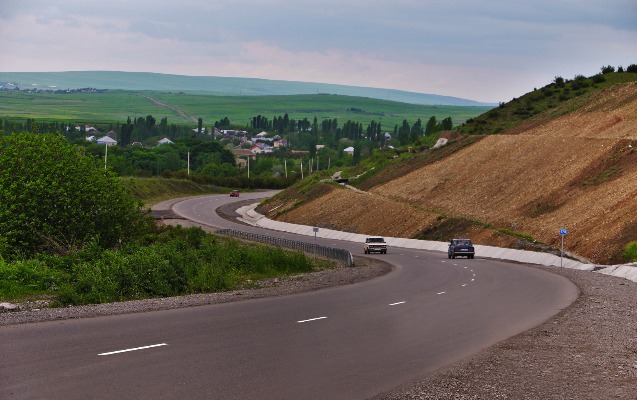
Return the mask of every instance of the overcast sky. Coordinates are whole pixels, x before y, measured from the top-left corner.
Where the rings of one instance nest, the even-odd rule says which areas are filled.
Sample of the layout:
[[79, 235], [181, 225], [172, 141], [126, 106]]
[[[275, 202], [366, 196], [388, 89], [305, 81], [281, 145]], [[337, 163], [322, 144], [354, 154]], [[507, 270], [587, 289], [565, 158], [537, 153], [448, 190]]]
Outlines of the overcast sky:
[[507, 101], [551, 82], [556, 75], [571, 79], [578, 74], [589, 76], [598, 73], [603, 65], [637, 65], [637, 0], [351, 0], [117, 0], [101, 1], [79, 0], [0, 0], [0, 72], [107, 70], [168, 73], [186, 75], [248, 77], [387, 88], [452, 96], [487, 102]]

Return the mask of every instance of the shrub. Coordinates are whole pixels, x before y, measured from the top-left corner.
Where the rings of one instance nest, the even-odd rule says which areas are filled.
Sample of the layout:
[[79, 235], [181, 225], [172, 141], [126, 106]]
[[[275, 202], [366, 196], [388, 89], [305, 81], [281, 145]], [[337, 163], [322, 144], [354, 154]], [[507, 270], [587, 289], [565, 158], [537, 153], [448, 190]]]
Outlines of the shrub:
[[637, 242], [631, 242], [626, 245], [626, 246], [622, 254], [623, 257], [631, 261], [632, 262], [637, 262]]
[[599, 84], [597, 83], [602, 83], [606, 80], [605, 79], [602, 74], [597, 74], [591, 77], [591, 78], [593, 82]]
[[601, 70], [602, 74], [606, 74], [615, 72], [615, 67], [608, 65], [609, 66], [605, 66], [601, 67]]
[[93, 240], [103, 248], [111, 248], [136, 236], [148, 228], [147, 221], [142, 215], [139, 202], [126, 192], [112, 175], [96, 167], [92, 159], [81, 154], [77, 147], [72, 145], [61, 135], [23, 133], [0, 137], [0, 226], [0, 256], [11, 257], [22, 255], [27, 257], [40, 252], [64, 254], [81, 249]]
[[626, 68], [626, 72], [635, 73], [637, 73], [637, 64], [631, 64]]
[[34, 294], [44, 293], [57, 290], [65, 282], [66, 276], [64, 272], [51, 267], [45, 262], [41, 260], [22, 260], [9, 263], [0, 259], [0, 299], [6, 300]]
[[122, 249], [105, 251], [97, 258], [82, 259], [75, 257], [65, 257], [69, 266], [56, 265], [69, 271], [67, 278], [61, 285], [59, 300], [62, 304], [88, 304], [221, 291], [233, 290], [259, 279], [314, 270], [319, 263], [299, 252], [288, 251], [259, 244], [246, 244], [227, 238], [215, 236], [197, 228], [184, 229], [172, 226], [156, 236], [154, 243], [147, 246], [132, 244]]

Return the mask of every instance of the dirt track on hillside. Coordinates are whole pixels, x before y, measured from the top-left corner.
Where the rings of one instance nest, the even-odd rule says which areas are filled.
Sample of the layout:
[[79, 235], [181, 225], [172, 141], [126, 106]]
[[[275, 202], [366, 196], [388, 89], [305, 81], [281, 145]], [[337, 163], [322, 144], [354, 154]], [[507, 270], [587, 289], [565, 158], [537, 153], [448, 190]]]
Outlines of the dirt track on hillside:
[[[626, 244], [637, 239], [637, 83], [616, 86], [596, 94], [581, 107], [581, 99], [566, 105], [574, 110], [555, 118], [545, 116], [530, 120], [525, 127], [504, 134], [490, 136], [455, 153], [451, 156], [370, 190], [370, 195], [358, 194], [343, 190], [333, 190], [325, 196], [275, 218], [276, 219], [356, 232], [411, 237], [435, 223], [439, 215], [469, 218], [492, 226], [530, 234], [540, 242], [558, 246], [560, 241], [559, 229], [567, 228], [566, 249], [597, 263], [621, 262], [620, 252]], [[486, 235], [475, 241], [481, 244], [495, 244], [488, 239], [494, 235]]]

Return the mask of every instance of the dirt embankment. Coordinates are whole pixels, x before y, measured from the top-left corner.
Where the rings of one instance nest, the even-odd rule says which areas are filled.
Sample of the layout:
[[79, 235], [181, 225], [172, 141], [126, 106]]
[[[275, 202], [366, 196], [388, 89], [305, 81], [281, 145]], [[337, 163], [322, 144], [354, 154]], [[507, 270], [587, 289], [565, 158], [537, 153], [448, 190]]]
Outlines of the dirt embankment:
[[560, 228], [567, 228], [566, 245], [567, 250], [598, 263], [622, 262], [620, 253], [627, 242], [637, 240], [637, 83], [616, 86], [595, 94], [585, 103], [566, 103], [572, 110], [557, 117], [545, 116], [535, 118], [525, 125], [505, 134], [489, 136], [443, 159], [385, 183], [372, 187], [368, 195], [335, 189], [315, 200], [277, 216], [281, 220], [363, 233], [408, 237], [422, 237], [423, 232], [430, 233], [447, 221], [458, 218], [481, 222], [451, 229], [448, 234], [472, 233], [477, 243], [505, 246], [515, 245], [516, 239], [498, 232], [504, 230], [528, 234], [538, 241], [558, 247], [561, 239], [559, 233]]

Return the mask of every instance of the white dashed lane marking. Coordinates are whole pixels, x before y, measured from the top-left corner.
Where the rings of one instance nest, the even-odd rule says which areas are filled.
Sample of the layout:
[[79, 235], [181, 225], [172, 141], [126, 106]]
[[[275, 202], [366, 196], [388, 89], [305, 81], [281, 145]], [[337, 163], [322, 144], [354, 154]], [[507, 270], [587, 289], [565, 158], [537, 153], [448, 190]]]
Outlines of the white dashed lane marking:
[[120, 350], [97, 354], [100, 356], [112, 355], [117, 354], [147, 349], [164, 346], [168, 346], [167, 345], [166, 343], [162, 343], [158, 344], [152, 345]]
[[321, 317], [314, 318], [303, 320], [297, 321], [297, 323], [302, 323], [314, 321], [328, 318], [325, 316]]
[[400, 304], [404, 304], [407, 302], [403, 301], [398, 302], [389, 304], [389, 306], [400, 305]]

